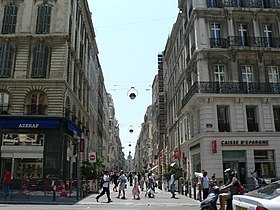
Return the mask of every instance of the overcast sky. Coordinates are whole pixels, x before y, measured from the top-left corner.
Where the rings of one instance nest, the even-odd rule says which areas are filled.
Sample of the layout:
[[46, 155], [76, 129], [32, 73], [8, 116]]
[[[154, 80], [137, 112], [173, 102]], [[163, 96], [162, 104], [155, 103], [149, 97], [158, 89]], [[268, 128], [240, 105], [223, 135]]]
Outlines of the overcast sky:
[[[151, 96], [151, 87], [154, 77], [157, 73], [157, 54], [164, 50], [167, 40], [178, 13], [177, 0], [88, 0], [92, 15], [93, 25], [95, 30], [100, 62], [104, 76], [105, 84], [107, 90], [113, 97], [116, 113], [116, 117], [120, 126], [120, 135], [126, 158], [130, 150], [134, 157], [135, 145], [141, 129], [141, 124], [144, 120], [144, 116], [147, 108], [152, 103]], [[132, 86], [139, 95], [133, 100], [129, 99], [128, 93]], [[128, 131], [131, 125], [134, 130], [133, 134]]]

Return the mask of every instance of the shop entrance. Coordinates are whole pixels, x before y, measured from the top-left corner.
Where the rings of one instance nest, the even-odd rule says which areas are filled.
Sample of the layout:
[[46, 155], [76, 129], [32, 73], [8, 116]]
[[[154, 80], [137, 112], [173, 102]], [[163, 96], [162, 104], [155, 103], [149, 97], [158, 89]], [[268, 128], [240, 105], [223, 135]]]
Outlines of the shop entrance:
[[[237, 177], [240, 181], [242, 184], [246, 184], [246, 151], [223, 151], [223, 171], [228, 168], [235, 169], [237, 172]], [[225, 175], [224, 178], [225, 179], [226, 179]], [[224, 180], [225, 182], [227, 181], [225, 180]]]

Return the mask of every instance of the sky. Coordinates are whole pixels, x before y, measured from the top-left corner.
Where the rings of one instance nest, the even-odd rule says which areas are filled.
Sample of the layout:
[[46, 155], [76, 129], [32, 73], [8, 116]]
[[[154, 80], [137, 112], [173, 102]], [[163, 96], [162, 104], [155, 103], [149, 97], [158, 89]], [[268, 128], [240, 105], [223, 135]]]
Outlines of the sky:
[[[130, 150], [132, 156], [134, 156], [135, 146], [141, 130], [141, 125], [144, 121], [144, 117], [147, 107], [152, 104], [152, 85], [154, 78], [157, 73], [157, 55], [164, 50], [169, 35], [176, 20], [178, 12], [178, 0], [88, 0], [93, 22], [99, 54], [98, 54], [104, 78], [106, 90], [111, 94], [114, 102], [115, 114], [119, 124], [120, 130], [120, 137], [126, 159]], [[132, 101], [128, 96], [131, 91], [136, 93], [136, 98]], [[132, 126], [133, 132], [128, 132]]]

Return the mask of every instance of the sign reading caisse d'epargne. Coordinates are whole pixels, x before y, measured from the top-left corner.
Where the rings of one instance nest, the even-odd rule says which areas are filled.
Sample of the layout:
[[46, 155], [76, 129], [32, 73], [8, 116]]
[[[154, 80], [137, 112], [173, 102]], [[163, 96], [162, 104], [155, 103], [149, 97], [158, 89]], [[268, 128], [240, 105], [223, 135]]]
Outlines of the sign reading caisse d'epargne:
[[225, 141], [221, 141], [221, 145], [224, 146], [265, 146], [269, 145], [269, 141], [267, 140], [223, 140]]

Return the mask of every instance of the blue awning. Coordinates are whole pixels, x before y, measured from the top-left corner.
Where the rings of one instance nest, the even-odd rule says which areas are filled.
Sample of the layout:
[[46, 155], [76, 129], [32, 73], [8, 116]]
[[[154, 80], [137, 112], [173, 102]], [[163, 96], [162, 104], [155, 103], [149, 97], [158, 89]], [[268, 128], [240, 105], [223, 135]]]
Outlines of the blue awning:
[[48, 119], [8, 119], [0, 119], [0, 127], [3, 128], [24, 128], [28, 129], [32, 128], [32, 129], [51, 128], [58, 128], [60, 123], [60, 120]]
[[69, 130], [78, 136], [81, 137], [82, 131], [77, 128], [73, 123], [69, 122], [67, 124], [68, 131]]

